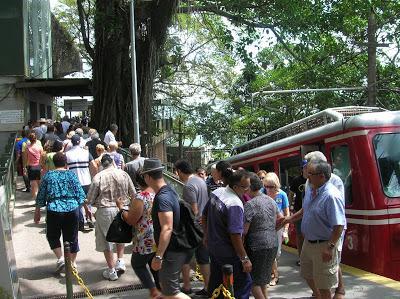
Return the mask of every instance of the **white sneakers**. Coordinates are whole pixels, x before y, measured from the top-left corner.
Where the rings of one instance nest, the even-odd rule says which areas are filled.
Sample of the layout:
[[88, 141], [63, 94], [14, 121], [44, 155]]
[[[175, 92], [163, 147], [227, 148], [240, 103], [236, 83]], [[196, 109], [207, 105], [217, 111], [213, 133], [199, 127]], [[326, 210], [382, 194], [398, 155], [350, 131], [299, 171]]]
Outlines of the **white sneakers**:
[[56, 263], [56, 273], [59, 273], [64, 269], [65, 265], [65, 261], [63, 256], [59, 258]]
[[111, 269], [107, 269], [103, 271], [103, 277], [108, 280], [113, 281], [117, 280], [118, 278], [118, 273], [121, 274], [123, 274], [126, 270], [126, 266], [124, 260], [120, 259], [118, 259], [116, 263], [115, 268]]
[[120, 259], [118, 259], [115, 266], [115, 270], [118, 272], [122, 274], [123, 273], [126, 271], [126, 268], [124, 260]]
[[113, 281], [114, 281], [118, 279], [117, 271], [114, 269], [107, 269], [103, 271], [103, 277], [108, 280]]

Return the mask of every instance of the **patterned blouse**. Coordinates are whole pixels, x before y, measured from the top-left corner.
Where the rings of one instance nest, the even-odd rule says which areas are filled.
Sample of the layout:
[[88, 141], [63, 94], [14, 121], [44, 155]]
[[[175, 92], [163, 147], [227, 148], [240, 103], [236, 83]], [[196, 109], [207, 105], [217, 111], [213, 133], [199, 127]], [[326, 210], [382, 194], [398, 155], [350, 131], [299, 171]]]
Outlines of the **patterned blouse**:
[[75, 173], [65, 170], [51, 170], [46, 173], [41, 182], [36, 200], [36, 207], [43, 207], [47, 205], [47, 210], [55, 212], [71, 212], [84, 203], [86, 196]]
[[155, 194], [147, 192], [141, 192], [136, 195], [135, 199], [143, 201], [143, 215], [139, 220], [134, 227], [133, 238], [133, 252], [138, 253], [143, 255], [152, 253], [156, 251], [156, 244], [154, 239], [154, 235], [153, 222], [151, 216], [152, 207]]

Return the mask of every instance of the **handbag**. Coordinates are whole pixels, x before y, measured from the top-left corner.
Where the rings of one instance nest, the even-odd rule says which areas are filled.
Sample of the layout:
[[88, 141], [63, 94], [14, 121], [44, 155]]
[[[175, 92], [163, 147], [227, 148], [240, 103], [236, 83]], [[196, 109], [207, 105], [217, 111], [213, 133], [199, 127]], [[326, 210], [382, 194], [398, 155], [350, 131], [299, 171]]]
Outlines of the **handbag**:
[[109, 242], [118, 243], [131, 243], [133, 235], [132, 230], [132, 226], [125, 222], [122, 217], [122, 212], [120, 211], [114, 218], [109, 228], [106, 236], [106, 240]]

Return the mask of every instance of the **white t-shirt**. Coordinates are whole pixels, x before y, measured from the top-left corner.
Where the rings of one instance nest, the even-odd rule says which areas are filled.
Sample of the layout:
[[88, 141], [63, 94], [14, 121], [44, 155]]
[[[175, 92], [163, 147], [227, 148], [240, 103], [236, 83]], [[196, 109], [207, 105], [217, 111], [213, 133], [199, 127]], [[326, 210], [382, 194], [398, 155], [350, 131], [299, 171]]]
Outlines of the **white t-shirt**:
[[110, 131], [107, 131], [104, 138], [104, 141], [108, 146], [111, 141], [116, 141], [114, 134], [109, 130]]
[[91, 185], [91, 177], [89, 169], [89, 164], [93, 159], [89, 151], [82, 148], [78, 145], [74, 146], [66, 153], [68, 169], [73, 172], [78, 176], [78, 179], [82, 186]]

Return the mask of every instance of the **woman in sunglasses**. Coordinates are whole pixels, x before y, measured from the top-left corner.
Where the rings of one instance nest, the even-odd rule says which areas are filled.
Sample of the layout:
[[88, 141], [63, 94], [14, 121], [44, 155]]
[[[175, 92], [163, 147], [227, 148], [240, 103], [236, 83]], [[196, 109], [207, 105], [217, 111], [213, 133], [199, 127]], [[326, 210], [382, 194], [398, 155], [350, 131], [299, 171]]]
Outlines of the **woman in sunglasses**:
[[[285, 216], [289, 216], [289, 205], [288, 198], [285, 192], [280, 189], [281, 185], [278, 176], [274, 172], [268, 172], [265, 176], [263, 181], [265, 190], [267, 195], [274, 199], [278, 207], [278, 211]], [[285, 244], [288, 240], [288, 225], [287, 225], [278, 231], [278, 249], [275, 262], [273, 266], [272, 271], [270, 286], [275, 286], [279, 281], [279, 274], [277, 265], [281, 252], [282, 239], [285, 239]]]

